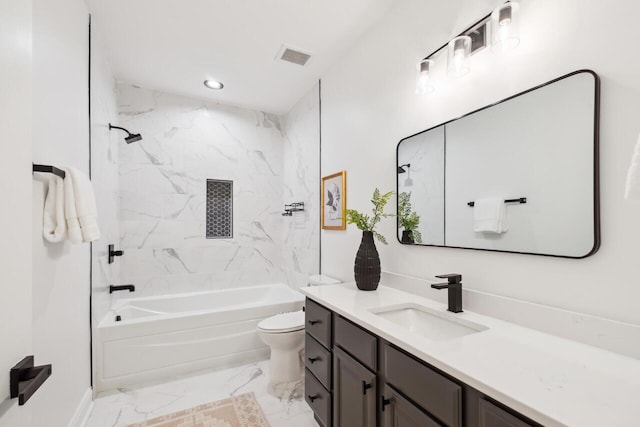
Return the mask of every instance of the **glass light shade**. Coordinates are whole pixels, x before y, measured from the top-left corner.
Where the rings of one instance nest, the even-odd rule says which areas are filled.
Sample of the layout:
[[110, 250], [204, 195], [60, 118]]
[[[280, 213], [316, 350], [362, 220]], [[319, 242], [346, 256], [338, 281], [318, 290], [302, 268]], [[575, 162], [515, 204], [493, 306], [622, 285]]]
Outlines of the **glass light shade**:
[[467, 74], [470, 70], [471, 38], [468, 36], [460, 36], [451, 40], [448, 44], [448, 54], [447, 71], [448, 75], [455, 77], [459, 77]]
[[430, 93], [434, 91], [433, 79], [431, 75], [432, 70], [434, 65], [434, 61], [430, 59], [425, 59], [417, 64], [416, 71], [416, 94], [423, 94]]
[[519, 4], [512, 2], [508, 2], [493, 11], [491, 15], [491, 45], [492, 51], [503, 51], [510, 50], [518, 46], [520, 41], [519, 28]]

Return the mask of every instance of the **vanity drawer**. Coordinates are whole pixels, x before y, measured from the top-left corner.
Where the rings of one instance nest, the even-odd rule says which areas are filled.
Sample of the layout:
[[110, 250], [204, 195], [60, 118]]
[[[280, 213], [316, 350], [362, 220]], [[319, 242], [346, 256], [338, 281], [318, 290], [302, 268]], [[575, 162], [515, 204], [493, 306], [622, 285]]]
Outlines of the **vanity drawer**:
[[305, 372], [305, 399], [316, 416], [324, 426], [329, 427], [331, 418], [331, 395], [314, 376], [308, 369]]
[[530, 424], [522, 420], [494, 404], [484, 399], [479, 399], [479, 427], [532, 427], [538, 424]]
[[382, 373], [386, 382], [423, 408], [447, 426], [458, 427], [462, 425], [462, 387], [418, 361], [385, 343], [382, 347], [383, 359]]
[[335, 345], [339, 346], [349, 353], [364, 365], [374, 371], [377, 369], [377, 337], [347, 320], [339, 316], [335, 316], [335, 324], [334, 337]]
[[305, 330], [326, 348], [331, 348], [331, 321], [332, 315], [331, 311], [307, 298], [305, 306]]
[[331, 353], [327, 350], [310, 335], [306, 333], [305, 340], [305, 364], [308, 370], [312, 372], [316, 377], [327, 389], [331, 389], [331, 368], [332, 364]]

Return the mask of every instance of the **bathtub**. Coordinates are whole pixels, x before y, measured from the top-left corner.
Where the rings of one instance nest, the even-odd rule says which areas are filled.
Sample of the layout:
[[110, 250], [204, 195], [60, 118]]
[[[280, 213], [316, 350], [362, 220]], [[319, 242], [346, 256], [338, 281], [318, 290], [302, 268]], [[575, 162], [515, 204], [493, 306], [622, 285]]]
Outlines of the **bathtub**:
[[94, 338], [97, 342], [95, 359], [96, 363], [94, 387], [97, 392], [138, 383], [153, 381], [202, 369], [221, 369], [266, 359], [270, 350], [258, 337], [256, 327], [261, 320], [278, 313], [302, 309], [304, 301], [302, 294], [282, 284], [274, 284], [213, 291], [169, 295], [153, 297], [129, 298], [118, 301], [98, 326]]

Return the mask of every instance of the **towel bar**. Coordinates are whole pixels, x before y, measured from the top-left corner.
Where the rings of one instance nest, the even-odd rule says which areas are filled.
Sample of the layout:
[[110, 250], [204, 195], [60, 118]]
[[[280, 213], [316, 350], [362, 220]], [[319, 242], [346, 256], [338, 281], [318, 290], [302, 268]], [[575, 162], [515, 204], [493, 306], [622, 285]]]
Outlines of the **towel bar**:
[[[525, 197], [520, 197], [522, 198], [511, 199], [507, 199], [503, 202], [508, 203], [513, 203], [526, 204], [527, 202], [527, 198]], [[467, 203], [467, 205], [470, 207], [474, 207], [475, 203], [474, 201], [472, 201]]]
[[64, 179], [66, 175], [64, 171], [53, 166], [49, 165], [47, 165], [33, 164], [33, 172], [36, 172], [51, 173], [60, 177]]

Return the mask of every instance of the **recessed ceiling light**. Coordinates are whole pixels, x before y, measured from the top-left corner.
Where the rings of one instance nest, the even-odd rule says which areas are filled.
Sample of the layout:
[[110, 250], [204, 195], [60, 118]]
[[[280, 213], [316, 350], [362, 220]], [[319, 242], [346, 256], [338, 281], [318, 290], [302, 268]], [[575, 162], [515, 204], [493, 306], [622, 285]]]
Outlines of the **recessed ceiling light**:
[[205, 79], [204, 84], [207, 88], [215, 90], [219, 90], [223, 88], [224, 87], [223, 83], [215, 80], [206, 80]]

